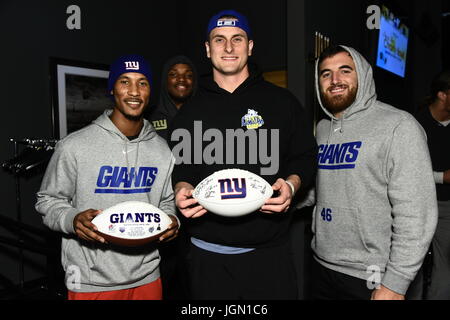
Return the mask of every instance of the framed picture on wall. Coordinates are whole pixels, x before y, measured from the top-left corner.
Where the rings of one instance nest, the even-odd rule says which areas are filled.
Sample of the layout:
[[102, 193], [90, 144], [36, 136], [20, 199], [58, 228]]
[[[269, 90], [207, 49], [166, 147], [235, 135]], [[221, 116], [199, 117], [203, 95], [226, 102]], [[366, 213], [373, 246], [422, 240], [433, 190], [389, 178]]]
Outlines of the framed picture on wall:
[[61, 139], [70, 133], [80, 129], [89, 124], [107, 109], [112, 107], [112, 102], [107, 91], [107, 86], [109, 71], [108, 65], [55, 58], [50, 58], [50, 68], [52, 108], [53, 135], [55, 139]]

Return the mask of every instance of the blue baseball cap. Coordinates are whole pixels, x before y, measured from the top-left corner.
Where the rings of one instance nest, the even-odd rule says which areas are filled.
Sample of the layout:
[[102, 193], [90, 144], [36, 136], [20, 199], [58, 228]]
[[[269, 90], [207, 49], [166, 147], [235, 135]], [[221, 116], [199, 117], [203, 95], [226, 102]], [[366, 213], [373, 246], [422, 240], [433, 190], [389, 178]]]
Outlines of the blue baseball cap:
[[152, 83], [152, 74], [150, 66], [147, 62], [142, 56], [138, 55], [126, 55], [119, 58], [111, 64], [110, 69], [108, 83], [108, 94], [113, 90], [115, 83], [120, 76], [125, 73], [134, 72], [143, 74], [146, 77], [150, 84], [151, 87]]
[[[212, 30], [218, 27], [236, 27], [240, 28], [246, 32], [249, 39], [251, 39], [251, 30], [248, 21], [246, 17], [240, 13], [234, 10], [224, 10], [213, 16], [210, 20], [208, 24], [206, 37], [209, 39], [209, 36]], [[232, 16], [237, 19], [220, 19], [225, 16]]]

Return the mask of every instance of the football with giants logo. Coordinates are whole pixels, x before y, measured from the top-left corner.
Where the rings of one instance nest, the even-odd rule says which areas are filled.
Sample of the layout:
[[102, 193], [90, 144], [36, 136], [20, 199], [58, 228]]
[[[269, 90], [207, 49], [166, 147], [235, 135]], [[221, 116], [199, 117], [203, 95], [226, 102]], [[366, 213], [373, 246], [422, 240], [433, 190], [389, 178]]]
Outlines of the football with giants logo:
[[104, 238], [107, 242], [125, 246], [139, 246], [157, 240], [167, 229], [172, 222], [171, 218], [160, 209], [148, 203], [139, 201], [126, 201], [113, 206], [104, 210], [91, 221], [98, 229], [97, 233]]
[[245, 215], [251, 213], [260, 209], [267, 199], [271, 197], [273, 193], [272, 187], [266, 180], [259, 176], [246, 170], [236, 169], [226, 169], [214, 173], [206, 178], [197, 185], [193, 193], [193, 197], [207, 210], [218, 215], [229, 217], [236, 217]]

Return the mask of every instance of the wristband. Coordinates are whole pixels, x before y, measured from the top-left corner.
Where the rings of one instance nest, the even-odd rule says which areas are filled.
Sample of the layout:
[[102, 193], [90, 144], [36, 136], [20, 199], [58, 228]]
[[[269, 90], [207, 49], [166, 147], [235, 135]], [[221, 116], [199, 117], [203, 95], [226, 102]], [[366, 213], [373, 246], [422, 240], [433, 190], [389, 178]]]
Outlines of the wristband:
[[286, 184], [288, 184], [290, 187], [292, 192], [292, 196], [294, 196], [295, 192], [295, 188], [292, 182], [285, 180]]

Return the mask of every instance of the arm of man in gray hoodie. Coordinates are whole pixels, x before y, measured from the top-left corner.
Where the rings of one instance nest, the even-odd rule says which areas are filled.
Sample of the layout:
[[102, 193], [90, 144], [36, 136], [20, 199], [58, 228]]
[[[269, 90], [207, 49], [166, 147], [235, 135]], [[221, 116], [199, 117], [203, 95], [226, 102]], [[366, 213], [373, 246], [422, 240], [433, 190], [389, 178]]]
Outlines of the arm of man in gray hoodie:
[[72, 200], [75, 193], [76, 185], [77, 166], [75, 158], [73, 154], [67, 150], [62, 142], [58, 142], [55, 151], [47, 167], [40, 189], [37, 194], [37, 202], [35, 206], [36, 210], [43, 216], [43, 223], [52, 230], [69, 234], [75, 233], [73, 223], [74, 218], [80, 211], [72, 206]]
[[381, 282], [382, 286], [402, 295], [405, 294], [411, 282], [415, 277], [422, 263], [436, 229], [438, 213], [435, 186], [430, 158], [424, 131], [412, 116], [405, 115], [394, 131], [387, 162], [386, 172], [388, 181], [388, 194], [392, 208], [392, 232], [390, 256], [384, 276]]
[[160, 238], [160, 241], [169, 241], [176, 237], [178, 233], [178, 230], [181, 224], [179, 219], [176, 214], [175, 200], [171, 177], [175, 162], [175, 158], [171, 156], [170, 170], [167, 173], [162, 192], [161, 196], [161, 200], [159, 204], [159, 208], [173, 218], [172, 219], [173, 223], [169, 226], [169, 230]]
[[105, 241], [102, 237], [95, 233], [96, 227], [91, 221], [97, 215], [102, 211], [91, 208], [81, 212], [72, 205], [72, 201], [75, 196], [77, 173], [77, 162], [73, 153], [63, 142], [59, 142], [47, 168], [40, 190], [37, 194], [37, 202], [35, 206], [36, 210], [43, 215], [43, 223], [52, 230], [69, 234], [74, 234], [83, 239], [89, 241], [98, 241], [104, 243]]

